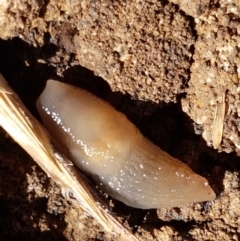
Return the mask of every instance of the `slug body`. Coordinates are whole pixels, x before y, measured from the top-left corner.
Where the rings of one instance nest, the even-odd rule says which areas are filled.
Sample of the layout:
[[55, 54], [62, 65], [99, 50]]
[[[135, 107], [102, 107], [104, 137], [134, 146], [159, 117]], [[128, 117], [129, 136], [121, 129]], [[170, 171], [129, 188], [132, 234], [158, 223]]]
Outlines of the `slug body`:
[[111, 196], [130, 206], [145, 209], [179, 206], [193, 202], [198, 202], [212, 200], [215, 198], [215, 194], [209, 185], [206, 179], [196, 174], [186, 165], [168, 154], [152, 143], [140, 133], [140, 131], [128, 120], [125, 115], [117, 111], [106, 102], [82, 89], [63, 83], [52, 80], [48, 80], [47, 85], [37, 102], [37, 107], [43, 122], [52, 136], [60, 142], [67, 149], [71, 159], [79, 168], [93, 177], [98, 185]]

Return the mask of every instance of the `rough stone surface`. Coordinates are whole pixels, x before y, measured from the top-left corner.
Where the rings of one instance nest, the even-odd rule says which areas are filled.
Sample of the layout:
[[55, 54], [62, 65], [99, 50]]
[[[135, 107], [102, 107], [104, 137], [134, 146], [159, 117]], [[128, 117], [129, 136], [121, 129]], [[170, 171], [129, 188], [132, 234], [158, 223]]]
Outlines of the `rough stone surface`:
[[181, 9], [187, 14], [195, 18], [195, 19], [202, 15], [205, 11], [208, 11], [211, 6], [214, 5], [214, 1], [206, 0], [200, 0], [202, 1], [195, 0], [191, 1], [187, 0], [172, 0], [170, 1], [178, 5], [179, 5], [180, 9]]
[[[214, 202], [190, 204], [183, 207], [144, 211], [131, 208], [109, 198], [112, 211], [126, 227], [133, 231], [140, 240], [240, 240], [239, 185], [240, 159], [233, 151], [238, 152], [239, 144], [239, 32], [239, 8], [240, 4], [237, 0], [227, 1], [189, 1], [173, 0], [177, 5], [163, 1], [123, 1], [49, 0], [36, 1], [14, 0], [0, 0], [0, 38], [6, 41], [0, 40], [0, 71], [33, 114], [37, 116], [35, 101], [49, 78], [59, 79], [87, 89], [109, 102], [128, 116], [149, 139], [174, 156], [188, 164], [194, 171], [207, 178], [217, 195]], [[36, 165], [32, 159], [11, 140], [5, 132], [0, 129], [0, 240], [77, 240], [115, 240], [119, 237], [107, 233], [90, 217], [70, 201], [65, 200], [60, 194], [60, 190]], [[218, 115], [218, 122], [224, 128], [217, 151], [211, 148], [219, 128], [213, 128], [217, 109], [219, 114], [224, 102], [224, 115]]]

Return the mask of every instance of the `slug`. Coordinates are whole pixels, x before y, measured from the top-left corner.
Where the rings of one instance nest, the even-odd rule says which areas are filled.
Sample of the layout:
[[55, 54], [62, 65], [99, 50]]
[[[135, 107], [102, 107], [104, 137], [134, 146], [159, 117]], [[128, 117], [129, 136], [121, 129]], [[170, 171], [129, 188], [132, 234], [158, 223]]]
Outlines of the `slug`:
[[209, 201], [215, 199], [215, 194], [209, 185], [206, 179], [196, 174], [185, 164], [165, 152], [145, 138], [134, 124], [129, 121], [125, 115], [114, 109], [111, 105], [88, 92], [84, 90], [68, 84], [52, 80], [48, 80], [47, 84], [45, 89], [38, 99], [36, 105], [43, 122], [53, 138], [57, 139], [60, 144], [68, 150], [68, 154], [76, 166], [91, 176], [100, 187], [103, 190], [112, 197], [128, 205], [136, 208], [147, 209], [167, 207], [176, 207], [193, 202]]

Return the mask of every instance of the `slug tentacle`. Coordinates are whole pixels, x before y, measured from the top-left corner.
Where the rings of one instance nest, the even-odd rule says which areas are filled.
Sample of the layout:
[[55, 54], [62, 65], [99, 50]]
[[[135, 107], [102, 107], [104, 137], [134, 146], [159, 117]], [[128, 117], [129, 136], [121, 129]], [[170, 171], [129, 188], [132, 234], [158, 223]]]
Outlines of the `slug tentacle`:
[[140, 131], [128, 120], [125, 115], [117, 111], [106, 102], [79, 88], [53, 80], [49, 80], [45, 89], [37, 101], [37, 107], [44, 124], [47, 128], [52, 136], [68, 149], [69, 156], [78, 167], [92, 176], [100, 187], [111, 196], [121, 201], [130, 206], [145, 209], [178, 206], [193, 202], [212, 200], [215, 198], [215, 194], [208, 184], [206, 179], [196, 174], [186, 165], [168, 154], [152, 143], [140, 133]]

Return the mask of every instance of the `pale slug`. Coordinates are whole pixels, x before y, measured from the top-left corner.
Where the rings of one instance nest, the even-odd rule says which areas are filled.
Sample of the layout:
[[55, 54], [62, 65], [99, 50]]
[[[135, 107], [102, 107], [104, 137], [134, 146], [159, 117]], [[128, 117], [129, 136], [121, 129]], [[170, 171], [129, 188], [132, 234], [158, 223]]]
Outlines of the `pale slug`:
[[209, 185], [206, 179], [194, 173], [188, 166], [165, 152], [145, 138], [135, 126], [127, 119], [125, 115], [115, 110], [111, 105], [88, 92], [82, 89], [67, 84], [52, 80], [48, 80], [47, 85], [37, 102], [37, 107], [43, 122], [52, 136], [68, 149], [72, 161], [82, 170], [90, 174], [99, 186], [111, 196], [130, 206], [144, 209], [179, 206], [193, 202], [209, 201], [215, 199], [215, 194]]

